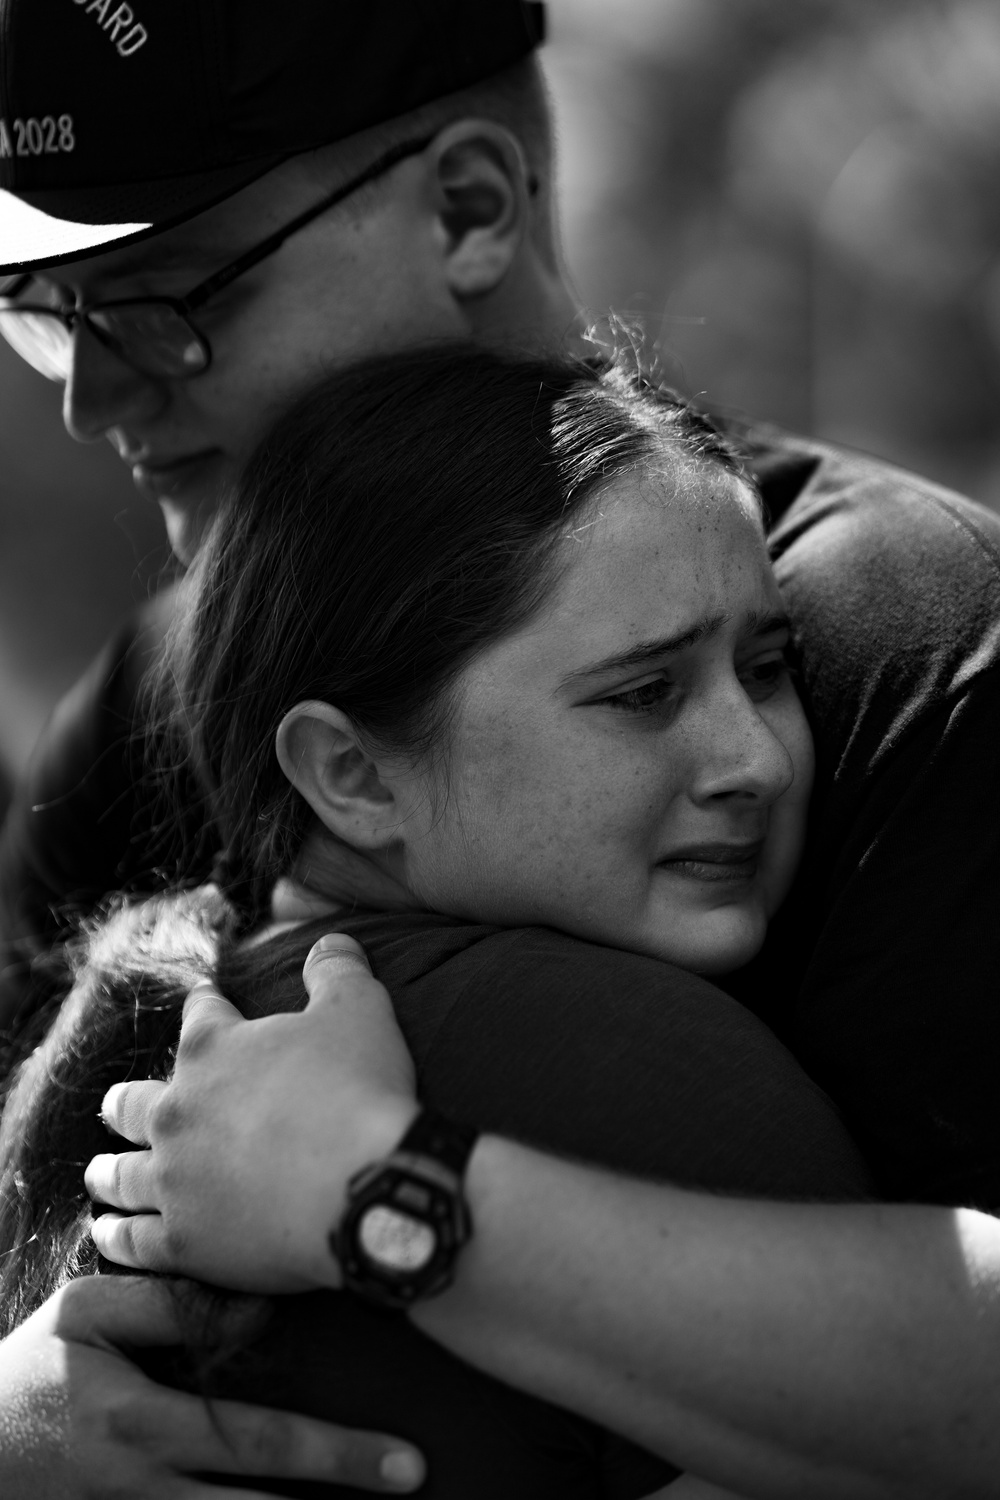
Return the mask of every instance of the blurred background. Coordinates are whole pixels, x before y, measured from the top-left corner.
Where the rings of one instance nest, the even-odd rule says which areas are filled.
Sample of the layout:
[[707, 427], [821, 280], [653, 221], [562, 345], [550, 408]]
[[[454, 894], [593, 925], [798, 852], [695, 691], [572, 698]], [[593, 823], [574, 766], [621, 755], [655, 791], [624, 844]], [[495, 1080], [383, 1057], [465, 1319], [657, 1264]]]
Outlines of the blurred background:
[[[578, 289], [596, 315], [616, 307], [642, 322], [677, 384], [720, 408], [749, 413], [878, 454], [951, 484], [1000, 509], [1000, 3], [987, 0], [549, 0], [551, 42], [545, 56], [558, 111], [566, 254]], [[0, 767], [20, 768], [50, 708], [133, 602], [153, 587], [164, 556], [158, 510], [138, 497], [108, 445], [79, 448], [61, 430], [58, 393], [0, 344]]]

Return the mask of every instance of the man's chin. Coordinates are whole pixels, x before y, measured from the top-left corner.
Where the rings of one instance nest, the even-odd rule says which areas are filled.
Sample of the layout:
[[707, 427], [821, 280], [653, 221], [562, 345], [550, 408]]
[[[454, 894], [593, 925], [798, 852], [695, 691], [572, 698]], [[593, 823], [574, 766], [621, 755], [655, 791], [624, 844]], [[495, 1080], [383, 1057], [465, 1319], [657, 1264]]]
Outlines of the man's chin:
[[178, 561], [186, 567], [192, 563], [204, 539], [216, 507], [208, 502], [193, 506], [180, 505], [170, 499], [161, 497], [158, 502], [163, 515], [169, 544]]
[[132, 466], [133, 482], [139, 493], [160, 505], [171, 547], [181, 563], [189, 565], [197, 553], [217, 509], [220, 497], [232, 478], [232, 466], [222, 450], [210, 449], [168, 464], [139, 463]]

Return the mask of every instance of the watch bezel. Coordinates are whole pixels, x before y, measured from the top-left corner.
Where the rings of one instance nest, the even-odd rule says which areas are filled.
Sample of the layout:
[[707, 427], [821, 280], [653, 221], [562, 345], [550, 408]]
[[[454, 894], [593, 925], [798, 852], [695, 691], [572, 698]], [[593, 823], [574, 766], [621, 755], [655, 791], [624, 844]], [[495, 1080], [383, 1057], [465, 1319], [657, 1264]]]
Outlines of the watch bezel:
[[[418, 1300], [442, 1293], [453, 1281], [457, 1253], [471, 1236], [471, 1219], [462, 1194], [460, 1177], [437, 1160], [406, 1151], [398, 1151], [356, 1173], [348, 1182], [348, 1205], [338, 1227], [330, 1234], [331, 1248], [338, 1261], [345, 1288], [384, 1308], [403, 1311]], [[415, 1221], [428, 1225], [435, 1235], [434, 1251], [423, 1267], [396, 1272], [372, 1259], [359, 1240], [361, 1226], [368, 1210], [375, 1206], [389, 1207]], [[400, 1194], [415, 1187], [429, 1196], [427, 1210], [416, 1209], [411, 1202], [400, 1201]]]

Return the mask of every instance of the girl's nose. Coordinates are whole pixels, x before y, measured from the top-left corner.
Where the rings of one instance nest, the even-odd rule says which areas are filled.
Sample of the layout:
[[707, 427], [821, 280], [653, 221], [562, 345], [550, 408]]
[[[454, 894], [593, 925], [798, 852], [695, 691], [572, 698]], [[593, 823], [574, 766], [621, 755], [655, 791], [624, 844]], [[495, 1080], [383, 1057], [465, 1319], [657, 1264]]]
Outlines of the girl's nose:
[[788, 790], [794, 780], [794, 765], [788, 749], [737, 680], [733, 679], [726, 689], [714, 694], [698, 718], [697, 743], [694, 747], [694, 797], [700, 801], [716, 798], [742, 798], [768, 807]]

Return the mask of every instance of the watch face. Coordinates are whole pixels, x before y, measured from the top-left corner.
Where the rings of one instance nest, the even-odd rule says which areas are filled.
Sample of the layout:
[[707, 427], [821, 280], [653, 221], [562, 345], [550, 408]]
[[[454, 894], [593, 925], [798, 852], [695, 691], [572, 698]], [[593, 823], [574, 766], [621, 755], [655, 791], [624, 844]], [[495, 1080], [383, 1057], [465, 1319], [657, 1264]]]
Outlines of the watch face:
[[358, 1224], [357, 1235], [358, 1244], [370, 1262], [388, 1272], [403, 1275], [417, 1273], [430, 1263], [437, 1249], [438, 1237], [433, 1227], [424, 1221], [414, 1218], [397, 1208], [383, 1204], [375, 1204], [365, 1211]]

